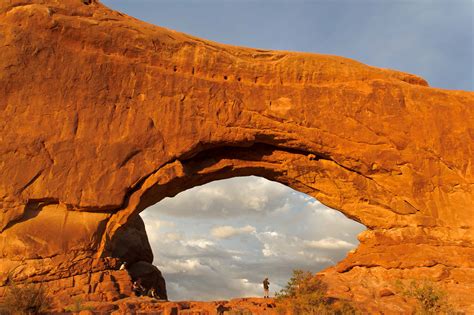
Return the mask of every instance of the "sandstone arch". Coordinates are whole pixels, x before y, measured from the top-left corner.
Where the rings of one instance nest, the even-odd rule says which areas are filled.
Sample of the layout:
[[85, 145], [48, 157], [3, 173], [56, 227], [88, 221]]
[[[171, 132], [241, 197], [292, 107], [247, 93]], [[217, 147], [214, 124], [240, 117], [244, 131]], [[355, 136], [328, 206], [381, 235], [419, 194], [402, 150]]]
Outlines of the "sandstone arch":
[[473, 310], [465, 295], [474, 289], [473, 176], [472, 162], [474, 113], [472, 93], [430, 88], [422, 78], [397, 71], [374, 68], [342, 57], [232, 47], [203, 40], [148, 24], [110, 10], [96, 2], [39, 0], [28, 2], [13, 0], [0, 5], [0, 95], [0, 131], [1, 285], [5, 285], [7, 270], [18, 280], [48, 282], [65, 296], [82, 295], [96, 299], [111, 299], [127, 291], [127, 277], [114, 271], [117, 261], [113, 256], [115, 233], [146, 206], [194, 185], [220, 178], [252, 174], [276, 180], [308, 194], [366, 225], [369, 229], [362, 237], [358, 251], [324, 274], [335, 296], [348, 297], [372, 310], [399, 304], [397, 297], [380, 297], [378, 290], [392, 279], [426, 277], [437, 281], [451, 293], [452, 303], [461, 309]]

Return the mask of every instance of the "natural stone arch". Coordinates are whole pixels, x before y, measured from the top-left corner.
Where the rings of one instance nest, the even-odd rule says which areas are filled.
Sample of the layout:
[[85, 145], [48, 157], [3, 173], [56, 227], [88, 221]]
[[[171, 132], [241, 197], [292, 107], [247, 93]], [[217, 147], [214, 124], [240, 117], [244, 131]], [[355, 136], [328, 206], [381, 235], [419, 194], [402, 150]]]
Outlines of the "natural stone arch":
[[[339, 186], [325, 174], [326, 168], [337, 167], [336, 163], [303, 151], [279, 148], [268, 144], [254, 144], [249, 146], [223, 147], [218, 147], [200, 152], [189, 158], [182, 160], [177, 160], [165, 166], [145, 180], [141, 186], [131, 194], [127, 202], [127, 206], [110, 221], [106, 235], [113, 235], [115, 230], [125, 225], [129, 218], [133, 217], [150, 206], [167, 197], [171, 197], [192, 187], [205, 184], [212, 181], [240, 176], [256, 175], [285, 185], [319, 199], [327, 205], [337, 209], [342, 209], [343, 198], [342, 191], [353, 189], [352, 184], [348, 186], [343, 184]], [[357, 213], [344, 210], [339, 211], [359, 222], [370, 222], [370, 218], [359, 218]], [[343, 170], [344, 176], [350, 177], [355, 176], [348, 170]], [[336, 192], [330, 196], [323, 193], [331, 188]], [[103, 246], [104, 251], [107, 251], [107, 246]]]
[[473, 289], [473, 184], [472, 157], [473, 93], [429, 88], [422, 78], [401, 72], [371, 67], [349, 59], [324, 55], [248, 49], [218, 44], [147, 24], [113, 11], [95, 2], [36, 0], [28, 4], [15, 0], [0, 5], [0, 26], [5, 33], [0, 39], [0, 108], [2, 112], [0, 145], [1, 259], [1, 285], [6, 283], [6, 271], [13, 270], [17, 279], [54, 282], [54, 287], [66, 295], [79, 291], [86, 296], [107, 300], [115, 289], [125, 293], [127, 280], [113, 271], [118, 261], [112, 256], [114, 235], [132, 216], [163, 197], [177, 193], [186, 187], [220, 178], [251, 174], [267, 177], [309, 194], [369, 227], [356, 252], [324, 274], [335, 296], [348, 297], [371, 309], [382, 309], [401, 300], [381, 297], [376, 290], [393, 279], [428, 277], [439, 282], [451, 294], [453, 303], [464, 309], [473, 309], [462, 296]]
[[[220, 179], [187, 189], [173, 197], [168, 197], [147, 208], [135, 217], [144, 222], [154, 257], [153, 263], [163, 272], [169, 297], [173, 300], [219, 300], [260, 296], [260, 278], [270, 277], [272, 285], [272, 294], [280, 290], [288, 280], [293, 270], [298, 269], [317, 272], [333, 266], [342, 260], [358, 246], [357, 235], [367, 228], [337, 211], [325, 206], [310, 196], [273, 180], [255, 175], [244, 175], [225, 179]], [[127, 257], [125, 250], [112, 251], [113, 257]], [[113, 241], [124, 244], [121, 238]], [[202, 288], [198, 283], [207, 283]], [[222, 288], [215, 285], [221, 282]]]

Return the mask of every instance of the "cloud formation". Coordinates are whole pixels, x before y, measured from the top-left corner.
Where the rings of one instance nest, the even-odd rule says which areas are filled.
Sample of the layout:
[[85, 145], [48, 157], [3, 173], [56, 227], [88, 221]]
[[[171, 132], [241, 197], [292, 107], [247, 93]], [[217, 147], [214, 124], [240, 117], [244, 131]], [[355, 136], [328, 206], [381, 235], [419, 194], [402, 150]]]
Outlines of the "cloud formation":
[[227, 239], [237, 235], [255, 233], [256, 231], [255, 227], [248, 225], [245, 226], [240, 228], [236, 228], [231, 226], [226, 225], [224, 226], [220, 226], [212, 228], [211, 233], [212, 236], [219, 239]]
[[285, 195], [288, 191], [284, 185], [271, 182], [262, 178], [257, 178], [250, 184], [246, 178], [235, 178], [231, 180], [216, 181], [206, 185], [195, 187], [179, 194], [173, 198], [165, 198], [155, 207], [159, 208], [160, 213], [176, 217], [189, 217], [206, 219], [213, 218], [225, 218], [248, 215], [257, 216], [262, 216], [269, 212], [279, 210], [284, 211], [287, 199]]
[[[142, 213], [155, 257], [155, 263], [161, 270], [167, 282], [170, 299], [200, 299], [204, 300], [225, 299], [240, 296], [250, 296], [261, 295], [261, 282], [264, 277], [269, 277], [272, 283], [271, 292], [280, 290], [291, 275], [293, 269], [303, 269], [315, 272], [334, 264], [341, 259], [358, 244], [356, 237], [365, 227], [344, 217], [341, 213], [326, 207], [311, 197], [293, 190], [283, 185], [256, 177], [243, 177], [214, 182], [184, 192], [169, 200], [163, 201]], [[228, 211], [223, 211], [220, 207], [224, 207]]]
[[355, 245], [351, 243], [341, 240], [330, 237], [319, 240], [314, 240], [310, 241], [306, 240], [304, 243], [308, 248], [321, 249], [351, 249], [355, 247]]

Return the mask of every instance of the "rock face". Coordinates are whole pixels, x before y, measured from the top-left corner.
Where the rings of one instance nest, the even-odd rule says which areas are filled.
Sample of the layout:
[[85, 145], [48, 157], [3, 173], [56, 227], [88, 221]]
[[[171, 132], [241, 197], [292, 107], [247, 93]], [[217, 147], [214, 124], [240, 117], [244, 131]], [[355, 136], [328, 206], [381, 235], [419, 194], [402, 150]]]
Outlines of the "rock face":
[[[130, 276], [118, 269], [120, 260], [150, 261], [149, 245], [136, 224], [136, 215], [148, 206], [191, 187], [219, 179], [253, 174], [277, 181], [306, 193], [368, 227], [360, 237], [360, 247], [337, 265], [320, 273], [332, 296], [351, 300], [365, 310], [378, 311], [392, 310], [408, 311], [402, 296], [379, 294], [382, 289], [392, 290], [394, 280], [429, 279], [449, 293], [449, 301], [456, 309], [474, 312], [472, 301], [466, 297], [474, 291], [474, 168], [474, 93], [430, 88], [424, 79], [410, 74], [371, 67], [346, 58], [323, 55], [249, 49], [222, 45], [145, 23], [108, 9], [95, 1], [11, 0], [0, 3], [0, 115], [0, 286], [5, 286], [8, 276], [17, 281], [47, 282], [59, 304], [67, 304], [67, 299], [79, 296], [91, 300], [113, 300], [130, 293]], [[127, 234], [145, 250], [143, 255], [122, 240]]]

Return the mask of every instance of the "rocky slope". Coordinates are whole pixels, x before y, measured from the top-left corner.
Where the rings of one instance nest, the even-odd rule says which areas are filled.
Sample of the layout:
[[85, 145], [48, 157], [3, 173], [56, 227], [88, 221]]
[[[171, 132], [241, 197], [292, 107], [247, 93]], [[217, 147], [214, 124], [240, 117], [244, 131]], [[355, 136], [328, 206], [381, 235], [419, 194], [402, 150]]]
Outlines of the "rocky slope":
[[[424, 79], [407, 73], [371, 67], [346, 58], [314, 54], [260, 50], [223, 45], [145, 23], [109, 9], [95, 1], [12, 0], [0, 2], [0, 230], [0, 296], [9, 279], [47, 284], [58, 305], [64, 305], [79, 297], [85, 300], [110, 301], [130, 295], [130, 277], [116, 270], [122, 261], [151, 263], [153, 255], [136, 215], [148, 206], [191, 187], [222, 178], [253, 174], [277, 181], [308, 194], [366, 226], [359, 248], [336, 266], [321, 273], [333, 297], [348, 299], [370, 311], [407, 311], [402, 296], [385, 294], [396, 280], [429, 279], [449, 293], [449, 301], [456, 309], [474, 312], [474, 304], [468, 297], [474, 290], [474, 179], [472, 162], [474, 149], [474, 93], [430, 88]], [[154, 285], [166, 294], [161, 274], [154, 270]]]

